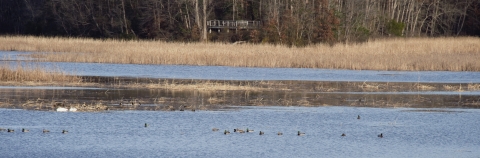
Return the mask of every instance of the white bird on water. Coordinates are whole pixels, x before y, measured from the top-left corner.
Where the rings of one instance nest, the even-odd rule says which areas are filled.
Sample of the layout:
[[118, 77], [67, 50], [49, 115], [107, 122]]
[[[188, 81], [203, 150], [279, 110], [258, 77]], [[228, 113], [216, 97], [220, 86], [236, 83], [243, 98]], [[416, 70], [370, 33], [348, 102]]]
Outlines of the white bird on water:
[[59, 107], [55, 110], [58, 112], [64, 112], [68, 111], [73, 112], [77, 111], [77, 108], [72, 107], [68, 109], [63, 107]]
[[58, 112], [63, 112], [68, 111], [68, 109], [63, 107], [60, 107], [55, 110]]

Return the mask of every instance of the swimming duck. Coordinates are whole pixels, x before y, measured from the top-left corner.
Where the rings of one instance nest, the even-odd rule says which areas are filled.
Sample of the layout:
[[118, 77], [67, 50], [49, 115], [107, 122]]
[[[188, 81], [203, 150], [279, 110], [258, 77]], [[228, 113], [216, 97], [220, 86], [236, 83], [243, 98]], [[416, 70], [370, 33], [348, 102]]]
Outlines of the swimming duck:
[[260, 135], [264, 135], [264, 132], [260, 131], [259, 134]]
[[254, 130], [253, 129], [249, 129], [247, 128], [246, 132], [254, 132]]
[[278, 132], [277, 135], [283, 135], [283, 133], [282, 132]]
[[357, 119], [360, 119], [360, 116], [358, 114]]
[[7, 132], [14, 132], [14, 130], [12, 129], [8, 129]]
[[245, 131], [237, 128], [233, 130], [235, 131], [233, 132], [244, 133], [245, 133]]
[[6, 129], [2, 128], [0, 128], [0, 131], [6, 131]]
[[345, 132], [344, 134], [343, 132], [341, 136], [346, 136]]
[[51, 131], [44, 129], [43, 128], [43, 133], [47, 133]]
[[22, 128], [22, 132], [29, 132], [29, 130]]
[[144, 127], [148, 127], [148, 124], [146, 123], [145, 122]]
[[381, 133], [377, 136], [380, 138], [383, 138], [383, 133]]
[[230, 132], [226, 130], [224, 132], [225, 135], [230, 134]]
[[217, 128], [213, 128], [212, 131], [219, 131], [219, 129]]
[[299, 130], [297, 134], [299, 136], [304, 136], [305, 134], [306, 133], [301, 133]]
[[62, 130], [63, 135], [64, 134], [68, 133], [68, 131], [66, 130]]

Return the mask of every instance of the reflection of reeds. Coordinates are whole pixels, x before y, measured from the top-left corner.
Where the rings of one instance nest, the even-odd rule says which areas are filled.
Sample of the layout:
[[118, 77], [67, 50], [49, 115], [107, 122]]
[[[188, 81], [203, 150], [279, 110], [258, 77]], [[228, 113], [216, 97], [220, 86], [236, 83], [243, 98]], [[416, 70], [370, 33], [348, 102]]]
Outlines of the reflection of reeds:
[[35, 55], [49, 61], [87, 62], [110, 63], [153, 64], [208, 65], [240, 66], [245, 67], [282, 67], [315, 68], [350, 69], [359, 70], [363, 69], [384, 70], [436, 70], [459, 71], [480, 71], [480, 48], [480, 38], [471, 37], [429, 38], [417, 38], [381, 39], [359, 44], [344, 45], [340, 44], [334, 46], [322, 45], [314, 45], [303, 48], [289, 48], [284, 46], [263, 44], [259, 45], [235, 45], [219, 43], [176, 43], [157, 41], [135, 41], [99, 40], [80, 38], [52, 38], [36, 37], [2, 36], [0, 40], [0, 50], [12, 50], [36, 52], [63, 52], [61, 53], [47, 53], [43, 55]]
[[81, 81], [81, 79], [75, 76], [68, 75], [62, 72], [58, 71], [49, 72], [47, 71], [43, 68], [39, 66], [26, 65], [21, 65], [19, 64], [14, 68], [7, 64], [3, 64], [0, 68], [0, 80], [10, 82], [8, 81], [15, 82], [77, 82]]

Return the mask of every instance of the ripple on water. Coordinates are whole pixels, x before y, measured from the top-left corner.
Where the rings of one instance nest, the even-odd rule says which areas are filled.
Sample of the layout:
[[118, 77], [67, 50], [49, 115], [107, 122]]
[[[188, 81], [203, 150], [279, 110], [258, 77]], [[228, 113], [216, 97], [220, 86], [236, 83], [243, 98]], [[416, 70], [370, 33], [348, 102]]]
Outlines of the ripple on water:
[[[480, 111], [475, 109], [447, 109], [454, 112], [409, 112], [420, 109], [400, 108], [317, 107], [250, 107], [232, 111], [165, 112], [161, 111], [115, 111], [91, 113], [86, 112], [66, 113], [4, 109], [0, 109], [0, 128], [12, 128], [17, 131], [13, 133], [0, 132], [1, 147], [8, 157], [19, 157], [36, 155], [35, 157], [106, 157], [213, 157], [246, 156], [263, 157], [317, 157], [321, 155], [327, 157], [472, 157], [480, 155], [480, 151], [476, 150], [480, 144], [480, 128], [478, 124]], [[247, 129], [255, 129], [254, 133], [233, 133], [234, 128]], [[297, 131], [306, 132], [305, 136], [297, 137]], [[23, 128], [30, 129], [28, 133], [17, 132]], [[222, 130], [231, 130], [231, 135], [224, 135]], [[51, 133], [43, 133], [42, 129], [49, 129]], [[219, 132], [213, 132], [211, 128], [219, 128]], [[61, 130], [68, 130], [69, 134], [62, 134]], [[258, 131], [264, 131], [265, 135], [259, 135]], [[376, 137], [383, 132], [384, 138]], [[283, 136], [278, 136], [277, 132], [282, 132]], [[359, 114], [362, 119], [356, 119]], [[342, 137], [342, 132], [347, 135]], [[149, 126], [145, 127], [146, 122]]]

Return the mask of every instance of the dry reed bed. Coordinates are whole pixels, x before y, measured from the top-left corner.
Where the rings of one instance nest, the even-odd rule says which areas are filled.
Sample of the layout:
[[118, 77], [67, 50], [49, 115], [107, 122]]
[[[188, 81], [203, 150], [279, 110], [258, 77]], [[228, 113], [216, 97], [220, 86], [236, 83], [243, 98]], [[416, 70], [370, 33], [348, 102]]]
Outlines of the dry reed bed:
[[137, 64], [164, 64], [187, 65], [214, 65], [248, 67], [276, 67], [299, 68], [319, 68], [365, 70], [400, 70], [419, 71], [428, 70], [437, 71], [441, 70], [452, 71], [480, 71], [480, 38], [470, 37], [426, 38], [406, 38], [373, 40], [366, 43], [346, 45], [338, 44], [334, 46], [322, 45], [313, 45], [302, 48], [289, 48], [285, 46], [277, 45], [260, 44], [256, 45], [252, 44], [237, 45], [218, 43], [172, 43], [160, 41], [141, 41], [98, 40], [82, 38], [53, 38], [22, 36], [2, 36], [0, 40], [0, 50], [11, 50], [35, 52], [64, 52], [62, 53], [46, 53], [39, 56], [48, 61], [112, 63]]
[[13, 68], [9, 65], [5, 64], [0, 67], [0, 81], [5, 82], [3, 83], [14, 82], [51, 82], [49, 83], [57, 82], [80, 83], [81, 79], [78, 77], [70, 75], [57, 71], [49, 72], [44, 70], [42, 67], [38, 66], [26, 66], [18, 65], [14, 68]]

